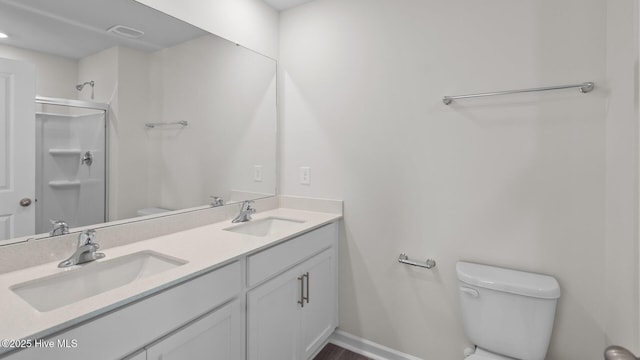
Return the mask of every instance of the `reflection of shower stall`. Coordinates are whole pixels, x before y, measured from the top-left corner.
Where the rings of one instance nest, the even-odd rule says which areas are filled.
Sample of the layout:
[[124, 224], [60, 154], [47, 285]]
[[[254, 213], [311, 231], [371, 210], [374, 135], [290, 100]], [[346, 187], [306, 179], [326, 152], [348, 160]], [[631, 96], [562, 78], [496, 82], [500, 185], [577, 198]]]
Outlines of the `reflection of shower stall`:
[[35, 100], [37, 105], [36, 116], [36, 233], [42, 233], [51, 231], [51, 220], [64, 220], [71, 227], [75, 227], [105, 222], [107, 218], [107, 188], [106, 183], [107, 145], [107, 119], [108, 105], [83, 101], [39, 97]]

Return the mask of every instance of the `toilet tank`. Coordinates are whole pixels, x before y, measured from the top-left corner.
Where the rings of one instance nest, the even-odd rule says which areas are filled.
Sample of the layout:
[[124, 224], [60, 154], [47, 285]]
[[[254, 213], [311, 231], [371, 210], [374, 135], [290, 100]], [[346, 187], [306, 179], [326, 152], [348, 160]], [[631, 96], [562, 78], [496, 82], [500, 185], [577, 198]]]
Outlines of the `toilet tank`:
[[556, 279], [550, 276], [466, 262], [458, 262], [456, 268], [458, 280], [458, 288], [461, 310], [465, 332], [469, 340], [479, 347], [497, 354], [523, 360], [544, 360], [548, 347], [554, 322], [557, 300], [560, 296], [560, 288]]

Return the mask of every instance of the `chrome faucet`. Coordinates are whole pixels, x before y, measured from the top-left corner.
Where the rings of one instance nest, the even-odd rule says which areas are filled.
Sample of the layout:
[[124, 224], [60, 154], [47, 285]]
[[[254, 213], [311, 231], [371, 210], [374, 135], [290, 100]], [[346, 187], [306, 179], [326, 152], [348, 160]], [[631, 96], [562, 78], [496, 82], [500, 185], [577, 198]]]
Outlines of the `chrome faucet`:
[[211, 206], [214, 207], [224, 206], [224, 202], [223, 198], [217, 196], [213, 196], [213, 195], [209, 197], [212, 199]]
[[617, 346], [609, 346], [605, 351], [605, 360], [639, 360], [636, 356], [628, 350], [620, 346]]
[[82, 232], [79, 236], [77, 248], [74, 254], [67, 259], [59, 263], [58, 267], [63, 268], [81, 264], [104, 258], [106, 254], [102, 253], [96, 252], [99, 248], [99, 244], [95, 243], [94, 240], [96, 236], [96, 231], [92, 229]]
[[252, 206], [255, 202], [251, 200], [246, 200], [248, 201], [243, 201], [241, 209], [239, 214], [232, 221], [232, 223], [245, 222], [252, 220], [251, 215], [257, 211]]
[[56, 220], [50, 219], [51, 225], [52, 225], [52, 229], [49, 233], [50, 236], [63, 235], [68, 234], [69, 232], [69, 227], [67, 223], [63, 220]]

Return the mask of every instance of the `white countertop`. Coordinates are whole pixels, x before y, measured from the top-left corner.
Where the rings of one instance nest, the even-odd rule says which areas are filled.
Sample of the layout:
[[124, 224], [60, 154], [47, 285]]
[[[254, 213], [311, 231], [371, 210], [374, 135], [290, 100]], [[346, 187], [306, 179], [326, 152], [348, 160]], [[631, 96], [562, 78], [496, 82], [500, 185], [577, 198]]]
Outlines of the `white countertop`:
[[[306, 211], [282, 208], [272, 210], [258, 213], [253, 216], [254, 220], [270, 217], [279, 217], [305, 221], [292, 227], [290, 231], [270, 236], [258, 237], [222, 230], [234, 225], [229, 221], [217, 223], [104, 250], [106, 257], [98, 262], [141, 251], [150, 250], [187, 261], [188, 263], [155, 275], [136, 280], [128, 284], [65, 306], [45, 312], [39, 312], [9, 288], [12, 286], [31, 280], [53, 275], [68, 271], [78, 271], [83, 265], [62, 269], [58, 268], [58, 262], [53, 262], [0, 275], [0, 339], [30, 339], [42, 338], [68, 327], [167, 288], [173, 285], [190, 279], [242, 257], [342, 218], [340, 214]], [[13, 349], [0, 347], [0, 354]], [[98, 231], [96, 242], [100, 244], [100, 231]]]

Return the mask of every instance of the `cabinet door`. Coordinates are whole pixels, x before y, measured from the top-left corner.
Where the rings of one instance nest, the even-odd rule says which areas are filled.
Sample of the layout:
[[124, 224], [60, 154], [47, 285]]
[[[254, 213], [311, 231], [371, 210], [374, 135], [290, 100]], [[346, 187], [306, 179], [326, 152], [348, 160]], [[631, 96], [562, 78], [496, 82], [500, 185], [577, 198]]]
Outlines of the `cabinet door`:
[[309, 260], [303, 264], [305, 273], [309, 274], [306, 279], [305, 289], [308, 285], [308, 292], [306, 295], [308, 301], [300, 313], [301, 317], [300, 348], [300, 359], [309, 359], [315, 352], [333, 332], [337, 325], [337, 290], [335, 267], [336, 262], [334, 249], [329, 249]]
[[298, 338], [300, 326], [300, 318], [299, 313], [302, 308], [298, 302], [301, 298], [301, 282], [298, 278], [301, 274], [301, 270], [296, 267], [248, 292], [247, 297], [248, 310], [247, 314], [248, 360], [301, 360], [298, 356]]
[[[331, 248], [317, 255], [279, 276], [248, 292], [248, 360], [293, 360], [308, 359], [324, 342], [334, 330], [337, 325], [337, 310], [335, 260], [335, 250]], [[298, 302], [305, 298], [303, 306]]]
[[237, 360], [242, 358], [243, 337], [239, 334], [241, 329], [238, 323], [241, 323], [239, 302], [235, 301], [211, 313], [153, 345], [147, 349], [147, 360], [233, 360]]

